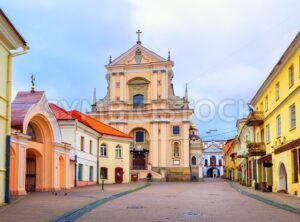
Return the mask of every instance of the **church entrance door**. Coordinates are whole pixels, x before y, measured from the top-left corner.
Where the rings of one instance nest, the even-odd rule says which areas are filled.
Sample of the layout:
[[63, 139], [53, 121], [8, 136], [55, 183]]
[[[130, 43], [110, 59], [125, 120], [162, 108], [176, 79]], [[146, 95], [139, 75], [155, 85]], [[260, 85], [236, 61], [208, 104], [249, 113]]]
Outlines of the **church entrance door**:
[[133, 169], [140, 170], [146, 169], [145, 168], [145, 155], [141, 153], [137, 153], [139, 154], [134, 154], [133, 157]]

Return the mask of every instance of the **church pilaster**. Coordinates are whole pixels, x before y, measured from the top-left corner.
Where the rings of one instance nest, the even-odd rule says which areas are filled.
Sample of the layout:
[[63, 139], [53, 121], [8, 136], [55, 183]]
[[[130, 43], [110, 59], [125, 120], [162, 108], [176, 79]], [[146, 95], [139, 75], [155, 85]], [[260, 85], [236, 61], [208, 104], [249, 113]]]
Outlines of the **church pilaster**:
[[152, 151], [150, 155], [151, 155], [151, 162], [153, 167], [158, 167], [158, 123], [153, 123], [151, 124], [152, 126], [152, 134], [150, 138], [151, 138], [151, 151]]
[[160, 130], [161, 142], [160, 140], [161, 146], [160, 154], [161, 158], [161, 167], [166, 167], [167, 165], [167, 160], [166, 162], [167, 158], [167, 124], [164, 122], [163, 121], [160, 125]]

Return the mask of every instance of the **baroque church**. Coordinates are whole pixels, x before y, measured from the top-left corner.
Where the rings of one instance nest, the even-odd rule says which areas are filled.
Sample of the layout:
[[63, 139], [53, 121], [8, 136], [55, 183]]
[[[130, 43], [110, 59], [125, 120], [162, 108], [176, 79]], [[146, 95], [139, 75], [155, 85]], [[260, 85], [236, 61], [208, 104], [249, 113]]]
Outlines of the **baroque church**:
[[162, 57], [143, 46], [140, 40], [141, 31], [138, 31], [138, 41], [128, 50], [115, 59], [110, 61], [106, 66], [107, 94], [103, 99], [96, 100], [96, 92], [94, 92], [94, 101], [92, 105], [92, 109], [89, 115], [111, 126], [132, 136], [135, 139], [130, 148], [130, 170], [131, 178], [143, 179], [149, 177], [149, 173], [152, 179], [164, 181], [181, 181], [198, 180], [202, 178], [202, 146], [201, 139], [195, 135], [196, 130], [195, 126], [191, 124], [191, 118], [193, 111], [189, 106], [187, 87], [185, 89], [185, 96], [181, 98], [175, 95], [172, 80], [174, 76], [173, 69], [174, 63], [170, 57], [170, 51], [167, 59]]

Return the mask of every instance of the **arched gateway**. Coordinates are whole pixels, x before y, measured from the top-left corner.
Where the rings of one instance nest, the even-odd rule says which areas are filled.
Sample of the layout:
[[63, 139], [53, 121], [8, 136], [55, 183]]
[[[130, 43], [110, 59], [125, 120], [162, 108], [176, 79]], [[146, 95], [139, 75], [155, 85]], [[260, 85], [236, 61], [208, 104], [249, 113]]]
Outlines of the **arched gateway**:
[[10, 188], [11, 194], [18, 195], [26, 194], [26, 192], [41, 191], [51, 191], [69, 187], [68, 182], [68, 174], [66, 169], [69, 169], [69, 147], [62, 143], [60, 129], [55, 117], [48, 105], [44, 92], [38, 92], [32, 91], [30, 92], [19, 92], [12, 104], [12, 124], [11, 162], [11, 173]]

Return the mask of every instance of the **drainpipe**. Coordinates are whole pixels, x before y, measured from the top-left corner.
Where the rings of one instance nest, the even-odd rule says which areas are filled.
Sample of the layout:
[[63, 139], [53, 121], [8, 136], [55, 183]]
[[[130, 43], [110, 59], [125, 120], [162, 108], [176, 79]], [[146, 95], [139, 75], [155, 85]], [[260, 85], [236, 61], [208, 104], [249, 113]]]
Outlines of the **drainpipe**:
[[74, 187], [77, 187], [77, 154], [75, 154], [75, 160], [74, 175]]
[[97, 153], [96, 151], [97, 155], [97, 184], [99, 184], [99, 179], [100, 169], [99, 171], [100, 166], [99, 159], [100, 155], [99, 150], [100, 140], [102, 137], [102, 135], [100, 135], [97, 141]]
[[7, 97], [7, 102], [6, 106], [7, 110], [6, 118], [7, 116], [6, 132], [5, 130], [6, 136], [6, 155], [5, 166], [6, 170], [5, 177], [5, 203], [10, 203], [9, 180], [11, 179], [9, 178], [10, 172], [10, 153], [11, 135], [10, 137], [11, 131], [11, 95], [12, 75], [12, 58], [18, 56], [22, 55], [27, 53], [27, 50], [30, 48], [27, 46], [23, 46], [23, 50], [19, 52], [13, 53], [8, 55], [8, 59], [7, 80], [7, 93], [6, 91]]

